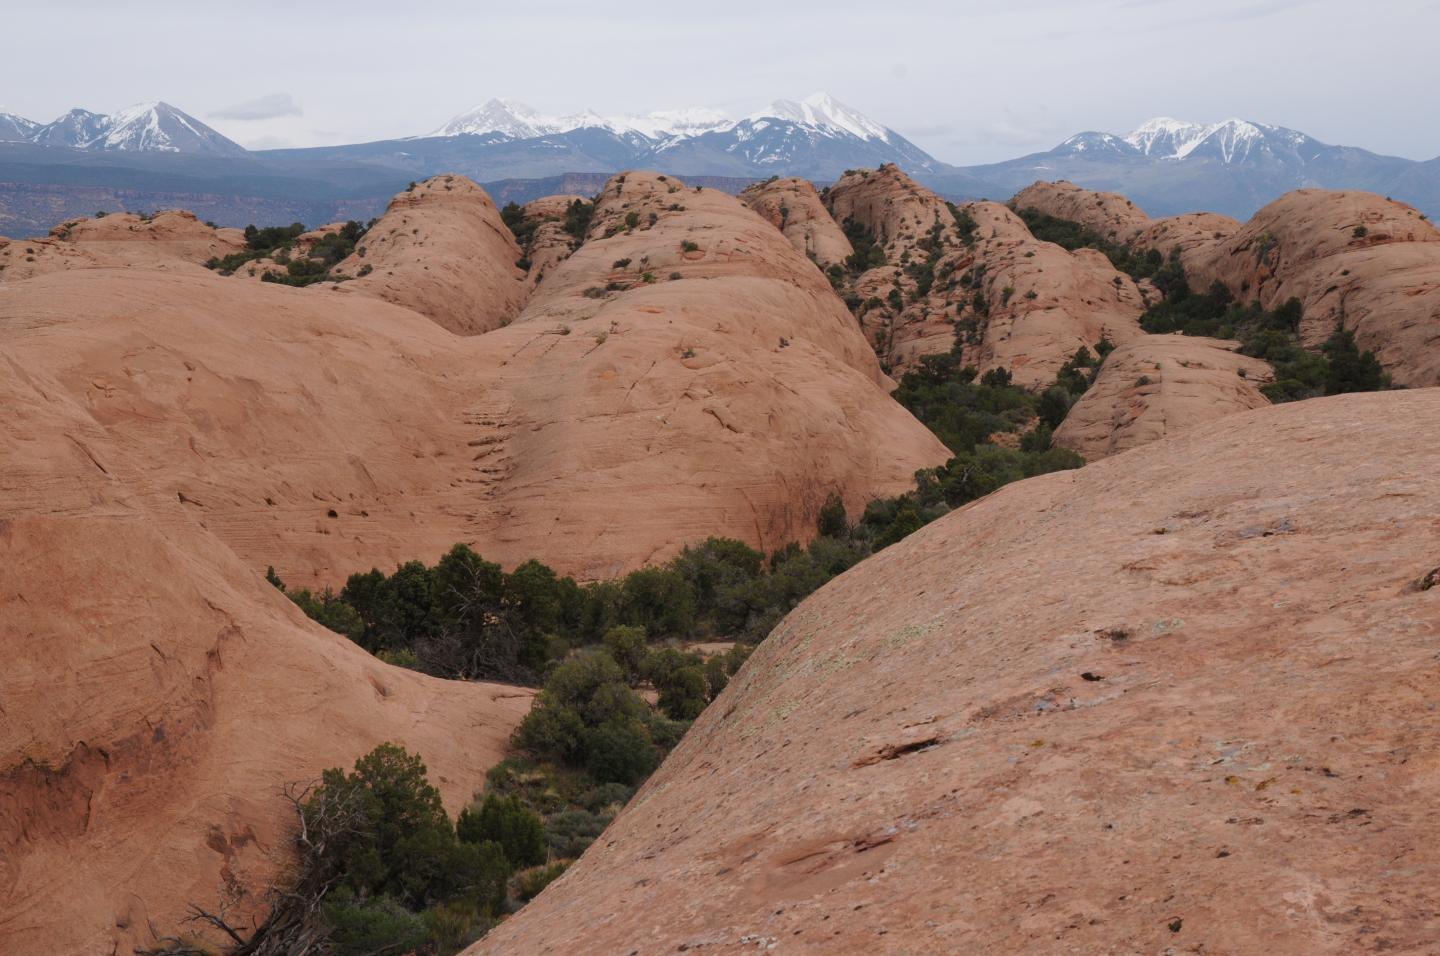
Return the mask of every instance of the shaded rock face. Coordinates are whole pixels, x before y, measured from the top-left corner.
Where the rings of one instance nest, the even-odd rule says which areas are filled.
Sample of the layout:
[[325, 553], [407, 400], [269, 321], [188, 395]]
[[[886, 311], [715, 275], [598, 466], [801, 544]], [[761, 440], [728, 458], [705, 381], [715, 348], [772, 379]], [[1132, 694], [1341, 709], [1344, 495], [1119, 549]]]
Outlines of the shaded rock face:
[[[825, 194], [836, 221], [855, 220], [871, 232], [885, 249], [887, 264], [866, 271], [856, 282], [862, 325], [884, 363], [897, 374], [915, 367], [923, 356], [959, 349], [963, 361], [980, 369], [1005, 368], [1025, 387], [1045, 387], [1080, 347], [1094, 348], [1103, 336], [1118, 344], [1139, 334], [1136, 319], [1145, 306], [1139, 290], [1128, 276], [1118, 273], [1106, 258], [1087, 249], [1071, 253], [1054, 244], [1036, 241], [1020, 218], [998, 203], [969, 203], [953, 211], [938, 197], [890, 166], [847, 174]], [[974, 224], [968, 233], [959, 227], [957, 214]], [[927, 271], [934, 278], [927, 289], [919, 278]]]
[[[360, 242], [354, 254], [338, 265], [336, 270], [355, 277], [346, 291], [365, 294], [420, 312], [455, 334], [472, 335], [489, 331], [511, 321], [522, 309], [528, 290], [523, 271], [516, 264], [522, 253], [490, 197], [470, 180], [460, 176], [435, 176], [396, 196]], [[367, 275], [358, 275], [366, 265], [372, 269]]]
[[[0, 952], [19, 954], [127, 952], [152, 943], [151, 926], [174, 931], [190, 901], [214, 908], [225, 898], [240, 921], [260, 906], [265, 887], [293, 861], [287, 840], [295, 818], [282, 788], [313, 781], [325, 767], [345, 765], [386, 740], [421, 753], [452, 814], [470, 799], [528, 707], [530, 692], [501, 686], [440, 681], [382, 664], [345, 639], [311, 622], [208, 529], [204, 515], [155, 480], [152, 458], [164, 449], [137, 447], [110, 433], [104, 400], [77, 392], [14, 342], [15, 318], [3, 320], [0, 443], [0, 649], [6, 661], [0, 690]], [[130, 356], [136, 378], [156, 373], [138, 332]], [[61, 329], [50, 329], [66, 345], [78, 344]]]
[[740, 194], [741, 201], [780, 230], [797, 250], [810, 257], [823, 268], [844, 262], [853, 252], [850, 242], [827, 210], [813, 184], [808, 180], [791, 177], [754, 184]]
[[1196, 260], [1195, 272], [1202, 285], [1219, 280], [1244, 301], [1254, 299], [1270, 309], [1293, 297], [1301, 299], [1305, 317], [1300, 331], [1307, 345], [1319, 346], [1338, 325], [1353, 331], [1360, 348], [1373, 351], [1397, 384], [1413, 387], [1440, 385], [1440, 232], [1411, 207], [1370, 193], [1299, 189], [1261, 209], [1241, 231], [1211, 246], [1207, 256]]
[[1095, 381], [1070, 411], [1054, 436], [1055, 444], [1072, 449], [1091, 461], [1144, 444], [1224, 416], [1270, 404], [1258, 387], [1274, 378], [1269, 363], [1238, 354], [1238, 342], [1180, 335], [1146, 335], [1108, 355]]
[[1434, 879], [1440, 860], [1430, 813], [1440, 716], [1429, 704], [1440, 625], [1440, 588], [1421, 589], [1437, 564], [1440, 448], [1413, 439], [1413, 424], [1440, 416], [1440, 390], [1319, 399], [1235, 415], [1077, 470], [1015, 483], [930, 525], [829, 584], [785, 619], [612, 827], [560, 881], [469, 951], [473, 954], [740, 952], [768, 946], [804, 953], [1133, 952], [1339, 953], [1370, 950], [1422, 951], [1434, 940]]

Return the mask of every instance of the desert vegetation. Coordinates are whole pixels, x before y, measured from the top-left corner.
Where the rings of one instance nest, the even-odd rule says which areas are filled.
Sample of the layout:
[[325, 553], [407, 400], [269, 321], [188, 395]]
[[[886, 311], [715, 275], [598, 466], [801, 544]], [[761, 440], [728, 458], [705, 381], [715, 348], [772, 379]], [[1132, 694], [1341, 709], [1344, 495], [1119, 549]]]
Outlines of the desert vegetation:
[[350, 219], [339, 230], [325, 234], [304, 255], [292, 256], [297, 240], [306, 230], [304, 224], [297, 222], [287, 226], [256, 227], [252, 224], [244, 230], [246, 248], [242, 251], [208, 260], [205, 266], [228, 277], [247, 263], [267, 258], [286, 268], [283, 273], [267, 269], [261, 276], [262, 281], [302, 287], [321, 282], [339, 282], [350, 277], [332, 272], [335, 266], [353, 253], [369, 226]]

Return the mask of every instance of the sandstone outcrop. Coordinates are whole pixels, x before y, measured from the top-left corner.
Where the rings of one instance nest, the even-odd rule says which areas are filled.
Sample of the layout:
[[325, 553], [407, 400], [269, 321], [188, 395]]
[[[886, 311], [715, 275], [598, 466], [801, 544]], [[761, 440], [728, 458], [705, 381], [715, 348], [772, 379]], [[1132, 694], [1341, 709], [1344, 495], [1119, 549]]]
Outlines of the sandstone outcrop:
[[[483, 336], [455, 337], [421, 314], [350, 291], [359, 281], [301, 289], [226, 278], [198, 267], [181, 270], [92, 268], [12, 282], [0, 272], [0, 345], [19, 367], [54, 376], [132, 457], [160, 493], [178, 500], [255, 569], [271, 564], [295, 586], [339, 585], [353, 571], [419, 558], [432, 561], [458, 540], [511, 565], [535, 556], [580, 577], [605, 577], [660, 559], [711, 533], [741, 538], [768, 550], [814, 534], [816, 512], [830, 492], [841, 491], [854, 513], [870, 498], [907, 490], [914, 472], [948, 457], [932, 435], [886, 395], [876, 360], [823, 275], [770, 226], [727, 195], [633, 173], [606, 193], [590, 241], [548, 275], [522, 317]], [[644, 228], [623, 225], [633, 211]]]
[[1103, 238], [1120, 243], [1127, 243], [1151, 224], [1151, 218], [1138, 206], [1121, 194], [1084, 189], [1068, 181], [1037, 182], [1022, 190], [1013, 197], [1011, 204], [1017, 210], [1033, 209], [1050, 216], [1078, 223]]
[[507, 404], [496, 411], [498, 441], [480, 449], [503, 475], [505, 515], [489, 532], [505, 552], [562, 553], [573, 571], [602, 577], [673, 553], [686, 543], [715, 533], [741, 538], [765, 549], [812, 536], [817, 512], [830, 492], [840, 492], [854, 514], [871, 498], [909, 489], [915, 469], [943, 462], [949, 455], [927, 430], [887, 397], [876, 358], [823, 274], [775, 229], [731, 196], [646, 172], [614, 178], [600, 196], [587, 242], [546, 276], [522, 315], [501, 333], [505, 358], [496, 390]]
[[1270, 404], [1258, 387], [1273, 379], [1273, 371], [1266, 362], [1239, 354], [1237, 342], [1182, 335], [1146, 335], [1108, 354], [1093, 384], [1076, 403], [1054, 435], [1055, 444], [1072, 449], [1091, 461], [1154, 441], [1220, 417]]
[[977, 224], [973, 261], [956, 267], [969, 269], [972, 277], [984, 266], [975, 286], [983, 293], [988, 307], [978, 345], [965, 351], [965, 359], [984, 371], [994, 367], [1009, 369], [1017, 383], [1030, 387], [1045, 387], [1054, 381], [1060, 369], [1081, 347], [1093, 349], [1103, 339], [1121, 346], [1142, 335], [1137, 321], [1145, 306], [1140, 292], [1131, 278], [1117, 271], [1102, 252], [1081, 248], [1072, 253], [1053, 243], [1036, 241], [1018, 215], [999, 203], [981, 202], [964, 207]]
[[1270, 309], [1295, 296], [1305, 308], [1300, 334], [1308, 346], [1319, 346], [1339, 325], [1353, 332], [1360, 348], [1372, 351], [1398, 384], [1414, 387], [1440, 385], [1440, 232], [1412, 207], [1370, 193], [1306, 189], [1291, 192], [1260, 210], [1242, 230], [1214, 245], [1193, 270], [1199, 287], [1220, 280], [1241, 300], [1256, 300]]
[[525, 219], [536, 223], [535, 230], [524, 251], [529, 263], [527, 281], [532, 290], [552, 270], [570, 254], [580, 241], [565, 230], [565, 216], [572, 203], [590, 201], [584, 197], [573, 195], [556, 195], [533, 200], [523, 207]]
[[[1365, 192], [1304, 189], [1288, 193], [1260, 210], [1245, 225], [1212, 213], [1195, 213], [1142, 223], [1129, 234], [1117, 226], [1117, 236], [1137, 249], [1155, 249], [1166, 255], [1177, 248], [1192, 288], [1202, 290], [1219, 281], [1242, 302], [1256, 301], [1271, 309], [1294, 297], [1303, 303], [1305, 318], [1300, 331], [1307, 347], [1318, 347], [1339, 325], [1355, 333], [1360, 348], [1373, 351], [1397, 384], [1418, 387], [1440, 384], [1440, 232], [1411, 206]], [[1105, 226], [1117, 196], [1084, 190], [1067, 183], [1037, 183], [1014, 197], [1017, 208], [1030, 208], [1096, 228]]]
[[523, 272], [516, 264], [522, 253], [492, 200], [480, 187], [462, 176], [440, 175], [424, 181], [398, 195], [357, 245], [356, 252], [337, 266], [337, 271], [356, 278], [344, 285], [344, 293], [372, 296], [419, 312], [455, 334], [472, 335], [490, 331], [511, 321], [521, 310], [529, 290]]
[[791, 177], [754, 184], [740, 194], [740, 200], [781, 231], [797, 250], [811, 257], [823, 268], [842, 263], [854, 252], [850, 242], [824, 205], [813, 184], [807, 180]]
[[1439, 852], [1431, 811], [1440, 715], [1431, 705], [1440, 619], [1435, 517], [1440, 510], [1440, 447], [1413, 440], [1415, 424], [1440, 417], [1440, 389], [1324, 398], [1238, 414], [1082, 468], [1013, 484], [932, 524], [830, 583], [782, 622], [608, 831], [569, 872], [469, 953], [840, 953], [1201, 952], [1294, 954], [1423, 951], [1432, 945]]
[[[432, 561], [458, 540], [509, 566], [534, 556], [581, 578], [617, 575], [712, 534], [741, 538], [767, 550], [812, 536], [825, 497], [839, 491], [851, 507], [910, 488], [914, 471], [949, 457], [929, 432], [889, 398], [875, 357], [822, 273], [771, 226], [732, 197], [649, 174], [628, 174], [605, 188], [587, 242], [551, 270], [516, 321], [478, 336], [449, 309], [493, 286], [522, 289], [509, 232], [468, 182], [432, 180], [383, 219], [437, 245], [435, 282], [420, 264], [398, 262], [381, 290], [417, 309], [382, 301], [355, 281], [309, 289], [227, 278], [194, 263], [212, 240], [184, 248], [124, 238], [126, 263], [60, 236], [46, 241], [63, 270], [0, 273], [0, 525], [1, 770], [0, 777], [0, 950], [11, 953], [126, 951], [175, 926], [185, 904], [235, 896], [242, 913], [285, 860], [289, 808], [279, 791], [391, 739], [423, 754], [453, 813], [476, 790], [529, 701], [527, 692], [487, 685], [442, 683], [389, 667], [312, 623], [260, 576], [272, 564], [292, 587], [338, 585], [350, 572], [416, 558]], [[452, 240], [493, 217], [506, 238], [489, 258]]]
[[[123, 952], [154, 943], [151, 930], [176, 931], [189, 901], [213, 908], [223, 901], [238, 920], [256, 909], [267, 885], [293, 861], [287, 840], [295, 819], [284, 786], [313, 782], [326, 767], [347, 766], [378, 743], [394, 741], [422, 754], [453, 815], [479, 788], [529, 704], [529, 690], [441, 681], [382, 664], [343, 638], [312, 623], [206, 527], [196, 504], [156, 483], [150, 456], [167, 454], [159, 440], [146, 450], [116, 439], [107, 426], [116, 410], [96, 394], [77, 393], [53, 373], [30, 363], [8, 335], [0, 347], [0, 400], [7, 411], [0, 430], [0, 645], [6, 661], [0, 691], [0, 950], [11, 955]], [[138, 338], [129, 359], [138, 377], [165, 373], [147, 362]], [[156, 434], [174, 426], [157, 419]]]
[[10, 282], [53, 272], [106, 267], [196, 271], [209, 259], [228, 255], [244, 248], [242, 230], [214, 227], [201, 222], [188, 211], [167, 211], [148, 216], [126, 213], [71, 220], [56, 227], [48, 237], [13, 241], [0, 239], [0, 282]]
[[954, 209], [891, 165], [847, 174], [826, 192], [826, 200], [836, 221], [852, 220], [865, 227], [885, 251], [886, 264], [866, 271], [854, 282], [854, 296], [864, 329], [884, 363], [898, 374], [915, 366], [924, 355], [951, 351], [959, 341], [963, 360], [983, 371], [999, 367], [1011, 371], [1016, 381], [1028, 387], [1045, 387], [1080, 347], [1094, 347], [1103, 337], [1120, 344], [1140, 333], [1136, 321], [1144, 306], [1140, 290], [1102, 255], [1085, 249], [1072, 253], [1051, 243], [1037, 241], [1020, 218], [999, 203], [975, 202]]

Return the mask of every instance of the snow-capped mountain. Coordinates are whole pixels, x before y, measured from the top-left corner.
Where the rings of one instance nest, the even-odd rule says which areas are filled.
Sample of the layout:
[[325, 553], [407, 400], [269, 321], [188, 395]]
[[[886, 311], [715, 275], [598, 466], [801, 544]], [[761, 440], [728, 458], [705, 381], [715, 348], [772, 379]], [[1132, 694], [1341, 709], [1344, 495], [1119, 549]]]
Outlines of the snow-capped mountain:
[[[38, 145], [86, 149], [206, 154], [220, 156], [245, 156], [245, 149], [193, 117], [162, 101], [134, 105], [109, 116], [75, 108], [49, 124], [40, 125], [21, 120], [30, 126], [29, 135], [22, 138]], [[5, 120], [0, 118], [0, 142], [5, 140]]]
[[658, 110], [650, 113], [606, 116], [589, 109], [570, 115], [546, 115], [516, 100], [496, 98], [455, 117], [431, 133], [427, 137], [499, 134], [516, 140], [567, 133], [583, 129], [603, 129], [618, 134], [638, 133], [650, 139], [671, 141], [749, 126], [766, 121], [779, 121], [831, 135], [846, 134], [862, 140], [890, 142], [897, 134], [824, 93], [816, 93], [800, 101], [779, 99], [737, 121], [721, 111], [705, 108]]
[[821, 130], [844, 132], [861, 139], [888, 141], [892, 135], [891, 131], [836, 100], [828, 94], [821, 92], [812, 95], [799, 102], [784, 99], [776, 100], [767, 107], [749, 115], [746, 119], [753, 122], [769, 119], [778, 119]]
[[0, 142], [29, 142], [41, 125], [16, 114], [9, 113], [0, 105]]
[[1051, 150], [1000, 163], [967, 168], [968, 174], [995, 185], [997, 194], [1017, 190], [1037, 181], [1068, 180], [1090, 188], [1121, 192], [1155, 216], [1204, 209], [1245, 218], [1268, 201], [1292, 189], [1310, 187], [1364, 189], [1405, 197], [1423, 206], [1431, 202], [1437, 187], [1429, 185], [1429, 165], [1377, 154], [1362, 149], [1326, 144], [1297, 130], [1236, 118], [1205, 124], [1158, 116], [1123, 136], [1094, 132], [1075, 135]]
[[526, 139], [571, 132], [582, 129], [603, 129], [618, 134], [637, 133], [652, 139], [691, 135], [732, 125], [734, 121], [719, 111], [700, 109], [659, 110], [648, 114], [604, 116], [591, 110], [564, 116], [542, 114], [525, 104], [511, 99], [495, 98], [453, 118], [423, 138], [468, 135], [498, 135], [513, 139]]
[[1075, 155], [1085, 154], [1090, 157], [1105, 155], [1122, 155], [1132, 152], [1136, 148], [1125, 139], [1108, 133], [1090, 131], [1078, 134], [1069, 138], [1055, 148], [1054, 152]]
[[847, 168], [894, 162], [911, 173], [938, 168], [941, 164], [897, 133], [823, 92], [799, 101], [780, 99], [737, 120], [716, 109], [700, 108], [662, 110], [640, 115], [603, 115], [591, 110], [563, 116], [544, 114], [515, 100], [493, 99], [452, 119], [427, 136], [409, 139], [417, 148], [444, 149], [434, 141], [468, 142], [473, 150], [488, 149], [509, 155], [521, 150], [533, 163], [559, 159], [559, 150], [574, 150], [571, 169], [583, 158], [633, 167], [653, 166], [682, 174], [733, 175], [780, 174], [832, 178]]
[[1185, 145], [1195, 142], [1202, 136], [1205, 129], [1204, 125], [1159, 116], [1146, 122], [1122, 139], [1147, 156], [1168, 157], [1177, 157]]
[[1184, 160], [1192, 156], [1215, 159], [1227, 164], [1246, 162], [1252, 155], [1260, 156], [1293, 151], [1310, 144], [1321, 145], [1304, 134], [1294, 130], [1233, 118], [1207, 125], [1161, 117], [1150, 120], [1123, 138], [1147, 156], [1160, 159]]

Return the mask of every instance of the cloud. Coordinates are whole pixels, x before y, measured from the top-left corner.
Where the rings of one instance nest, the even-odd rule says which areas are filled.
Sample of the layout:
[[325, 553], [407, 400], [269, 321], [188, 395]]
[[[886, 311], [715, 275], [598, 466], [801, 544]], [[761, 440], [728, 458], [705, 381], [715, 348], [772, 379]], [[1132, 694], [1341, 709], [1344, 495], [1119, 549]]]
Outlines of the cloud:
[[269, 119], [292, 116], [302, 116], [302, 108], [289, 93], [273, 93], [209, 113], [212, 118], [244, 121]]

